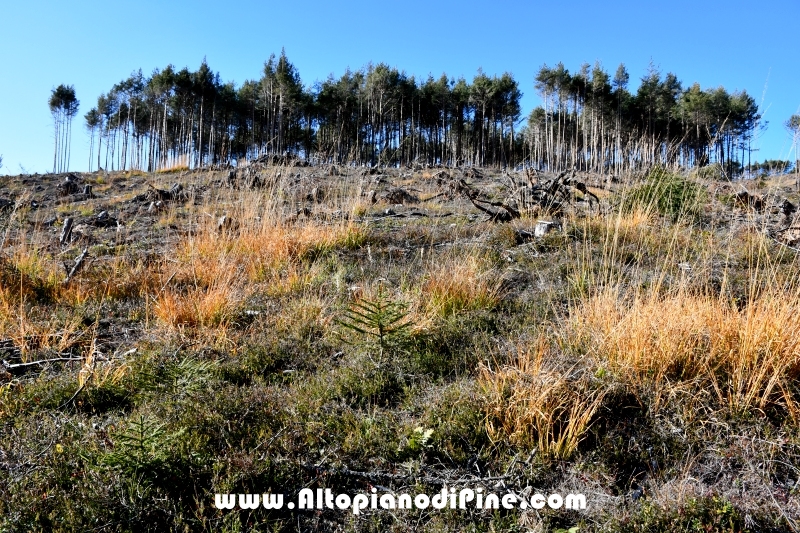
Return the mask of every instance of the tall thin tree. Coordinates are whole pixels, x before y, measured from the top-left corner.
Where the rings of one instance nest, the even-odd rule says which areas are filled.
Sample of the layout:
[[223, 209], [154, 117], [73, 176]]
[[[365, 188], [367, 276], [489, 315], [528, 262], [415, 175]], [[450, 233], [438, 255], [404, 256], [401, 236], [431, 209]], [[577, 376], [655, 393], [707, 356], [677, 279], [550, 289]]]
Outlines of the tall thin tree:
[[65, 86], [63, 84], [52, 90], [50, 98], [48, 102], [50, 110], [54, 120], [55, 136], [54, 163], [54, 172], [61, 172], [69, 169], [70, 142], [71, 140], [71, 123], [79, 108], [79, 102], [75, 95], [75, 91], [73, 86]]

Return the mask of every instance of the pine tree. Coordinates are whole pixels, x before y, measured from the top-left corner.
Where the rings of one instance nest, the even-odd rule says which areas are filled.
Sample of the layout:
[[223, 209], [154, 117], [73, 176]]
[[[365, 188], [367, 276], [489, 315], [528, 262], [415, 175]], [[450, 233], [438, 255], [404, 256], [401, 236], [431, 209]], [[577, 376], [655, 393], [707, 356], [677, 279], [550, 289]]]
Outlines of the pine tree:
[[69, 169], [69, 159], [71, 136], [71, 123], [78, 110], [79, 102], [76, 98], [73, 86], [65, 86], [63, 84], [52, 90], [49, 102], [49, 107], [54, 120], [55, 136], [54, 134], [55, 142], [53, 172], [61, 172]]

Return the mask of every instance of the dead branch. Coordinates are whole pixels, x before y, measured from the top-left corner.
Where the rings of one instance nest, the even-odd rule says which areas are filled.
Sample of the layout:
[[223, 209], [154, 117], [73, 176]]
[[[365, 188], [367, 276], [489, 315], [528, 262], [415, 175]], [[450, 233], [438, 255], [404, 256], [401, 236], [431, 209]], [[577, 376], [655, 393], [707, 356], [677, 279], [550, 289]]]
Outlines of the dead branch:
[[86, 258], [88, 255], [88, 248], [84, 248], [82, 252], [76, 260], [74, 265], [68, 274], [66, 278], [63, 283], [66, 286], [82, 267]]
[[166, 202], [179, 200], [184, 198], [183, 187], [181, 184], [177, 183], [172, 186], [169, 190], [165, 190], [157, 188], [147, 181], [147, 185], [151, 188], [151, 194], [156, 198], [154, 199]]
[[746, 208], [751, 208], [759, 212], [763, 211], [765, 206], [764, 199], [760, 196], [750, 193], [746, 190], [742, 190], [735, 195], [734, 198], [735, 202], [740, 206]]
[[27, 367], [39, 365], [43, 365], [48, 363], [59, 362], [81, 361], [84, 359], [81, 357], [57, 357], [59, 358], [46, 359], [23, 363], [9, 363], [5, 360], [1, 361], [2, 365], [9, 371], [19, 369], [23, 369]]
[[[478, 199], [472, 196], [468, 196], [472, 204], [481, 211], [489, 215], [490, 219], [489, 220], [493, 222], [509, 222], [520, 217], [519, 211], [511, 206], [498, 202], [492, 202]], [[479, 204], [482, 202], [492, 206], [502, 208], [499, 210], [493, 211]]]

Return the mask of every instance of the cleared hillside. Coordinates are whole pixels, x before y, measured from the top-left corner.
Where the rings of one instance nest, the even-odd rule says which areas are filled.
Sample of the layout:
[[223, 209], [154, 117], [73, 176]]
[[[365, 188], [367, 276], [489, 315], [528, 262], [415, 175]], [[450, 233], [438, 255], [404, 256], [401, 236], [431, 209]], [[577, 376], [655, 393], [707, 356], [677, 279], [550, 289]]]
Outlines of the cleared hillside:
[[[474, 169], [317, 167], [270, 159], [238, 169], [0, 177], [0, 349], [0, 530], [105, 531], [568, 531], [782, 531], [795, 529], [800, 516], [800, 387], [800, 290], [793, 205], [799, 203], [793, 180], [726, 182], [660, 170], [613, 179], [594, 174], [540, 175]], [[368, 510], [360, 515], [338, 510], [222, 510], [215, 508], [215, 493], [282, 493], [293, 499], [304, 488], [368, 494], [374, 486], [381, 492], [438, 493], [444, 486], [520, 494], [583, 493], [587, 510]]]

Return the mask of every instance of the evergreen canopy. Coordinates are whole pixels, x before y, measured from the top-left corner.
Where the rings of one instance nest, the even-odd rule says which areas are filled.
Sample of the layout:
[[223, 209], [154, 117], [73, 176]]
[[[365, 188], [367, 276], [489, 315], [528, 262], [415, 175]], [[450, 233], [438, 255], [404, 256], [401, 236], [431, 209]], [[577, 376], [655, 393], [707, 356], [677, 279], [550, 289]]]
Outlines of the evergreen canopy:
[[416, 162], [423, 164], [516, 166], [522, 164], [555, 171], [567, 168], [621, 171], [655, 163], [686, 166], [720, 162], [731, 174], [742, 169], [761, 116], [753, 98], [744, 91], [730, 93], [723, 88], [703, 89], [696, 83], [686, 89], [673, 73], [663, 76], [652, 64], [635, 94], [628, 91], [629, 75], [624, 65], [619, 65], [612, 79], [600, 64], [584, 64], [574, 76], [561, 62], [554, 67], [541, 66], [534, 83], [544, 103], [522, 119], [519, 84], [510, 73], [491, 77], [479, 70], [471, 82], [443, 75], [418, 79], [381, 62], [305, 87], [296, 68], [282, 51], [279, 57], [272, 55], [264, 66], [260, 80], [246, 80], [240, 87], [221, 81], [204, 60], [197, 71], [177, 70], [171, 65], [145, 79], [139, 71], [98, 98], [96, 107], [86, 114], [86, 128], [99, 138], [98, 165], [105, 140], [105, 168], [155, 170], [166, 167], [220, 165], [270, 154], [288, 154], [320, 163], [405, 165]]

